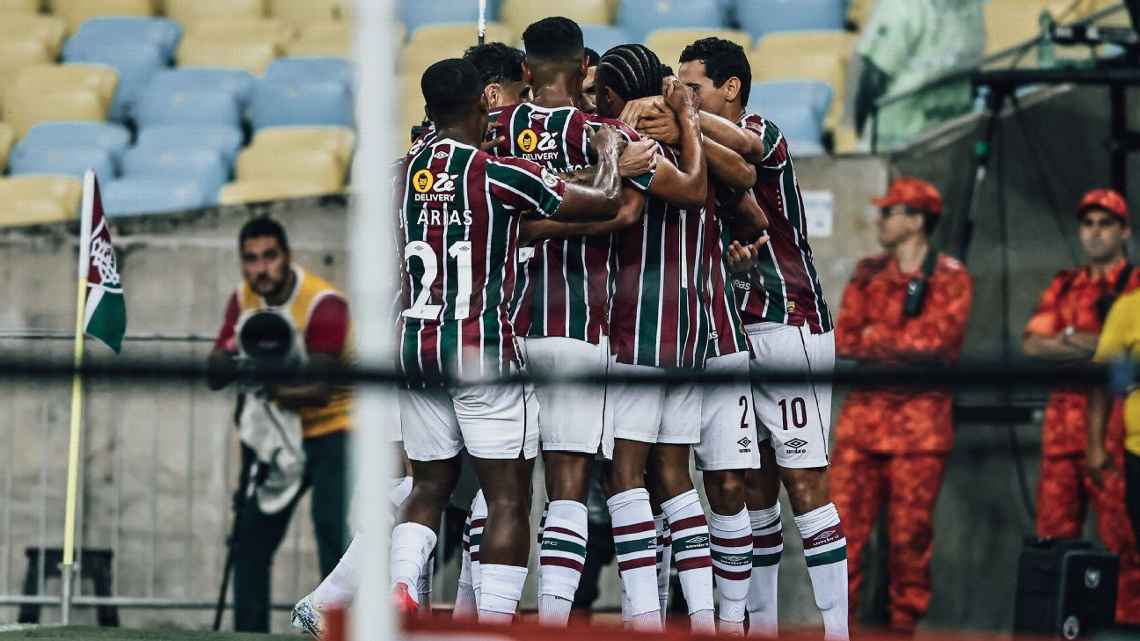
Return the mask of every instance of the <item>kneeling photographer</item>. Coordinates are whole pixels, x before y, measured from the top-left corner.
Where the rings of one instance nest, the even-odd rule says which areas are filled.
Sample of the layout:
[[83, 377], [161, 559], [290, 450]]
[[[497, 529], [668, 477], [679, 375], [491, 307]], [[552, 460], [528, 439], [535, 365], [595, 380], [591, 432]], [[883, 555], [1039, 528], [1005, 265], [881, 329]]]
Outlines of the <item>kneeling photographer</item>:
[[[350, 426], [350, 391], [323, 383], [289, 383], [241, 384], [236, 419], [242, 443], [242, 475], [235, 501], [235, 521], [231, 552], [234, 572], [234, 622], [236, 631], [267, 632], [269, 627], [271, 569], [273, 557], [285, 534], [294, 508], [307, 489], [312, 488], [312, 512], [322, 576], [327, 575], [335, 566], [348, 541], [347, 513], [348, 433]], [[271, 218], [257, 217], [243, 226], [238, 237], [243, 281], [229, 298], [223, 323], [209, 360], [209, 386], [218, 391], [239, 379], [246, 370], [333, 366], [351, 359], [350, 322], [346, 298], [329, 283], [291, 263], [290, 249], [284, 228]]]

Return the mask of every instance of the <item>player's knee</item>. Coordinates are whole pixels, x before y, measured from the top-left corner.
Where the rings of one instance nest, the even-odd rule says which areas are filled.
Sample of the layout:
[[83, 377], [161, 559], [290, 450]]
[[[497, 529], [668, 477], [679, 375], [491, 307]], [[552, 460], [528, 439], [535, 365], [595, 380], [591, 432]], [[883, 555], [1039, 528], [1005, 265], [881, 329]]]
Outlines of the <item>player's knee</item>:
[[636, 466], [615, 464], [610, 467], [607, 484], [610, 490], [611, 495], [616, 494], [632, 489], [645, 487], [645, 476], [644, 469], [634, 467]]
[[498, 523], [524, 521], [529, 520], [529, 497], [519, 493], [505, 493], [501, 496], [487, 497], [488, 513], [488, 518]]
[[425, 479], [415, 478], [413, 482], [413, 488], [408, 500], [420, 505], [433, 506], [438, 506], [441, 510], [450, 497], [454, 483], [448, 483], [448, 479]]
[[781, 476], [794, 510], [798, 515], [813, 510], [830, 502], [828, 486], [827, 468], [815, 468], [811, 469], [788, 469], [782, 470]]
[[714, 512], [725, 515], [738, 513], [744, 507], [746, 495], [744, 473], [737, 471], [727, 472], [705, 472], [704, 477], [704, 485], [710, 506]]

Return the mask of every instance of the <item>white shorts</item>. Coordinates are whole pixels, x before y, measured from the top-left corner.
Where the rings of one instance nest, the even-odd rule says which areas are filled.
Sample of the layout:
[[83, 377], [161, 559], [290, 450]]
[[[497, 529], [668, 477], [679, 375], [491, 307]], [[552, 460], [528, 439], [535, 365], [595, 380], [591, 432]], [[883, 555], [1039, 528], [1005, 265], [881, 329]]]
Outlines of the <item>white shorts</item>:
[[760, 463], [755, 416], [752, 406], [752, 392], [747, 378], [751, 360], [748, 351], [706, 359], [706, 372], [728, 375], [739, 374], [743, 379], [734, 383], [704, 386], [700, 422], [700, 441], [694, 449], [696, 469], [709, 471], [759, 469]]
[[[606, 385], [606, 427], [607, 437], [650, 443], [675, 444], [694, 444], [700, 441], [700, 421], [702, 394], [700, 385], [692, 383], [683, 383], [663, 385], [627, 384], [612, 381]], [[655, 367], [618, 363], [615, 357], [611, 357], [609, 373], [620, 375], [633, 375], [651, 373], [659, 373], [665, 370]]]
[[[538, 402], [538, 421], [542, 451], [563, 451], [596, 454], [601, 446], [607, 455], [612, 449], [612, 441], [607, 448], [603, 444], [605, 392], [604, 385], [579, 385], [548, 383], [535, 384], [535, 392]], [[542, 376], [566, 375], [571, 376], [595, 375], [601, 384], [608, 364], [608, 342], [596, 345], [580, 340], [561, 337], [538, 337], [519, 340], [527, 372]]]
[[530, 460], [538, 454], [538, 429], [534, 422], [533, 401], [522, 384], [460, 384], [447, 389], [437, 388], [401, 390], [399, 396], [404, 445], [408, 458], [414, 461], [446, 460], [455, 457], [466, 447], [472, 457], [484, 459], [515, 459], [521, 455]]
[[[831, 421], [832, 384], [817, 383], [774, 384], [756, 383], [752, 388], [759, 440], [771, 439], [777, 462], [783, 468], [814, 468], [827, 466]], [[756, 358], [751, 365], [753, 372], [794, 370], [818, 374], [832, 372], [836, 363], [833, 333], [812, 334], [807, 328], [774, 323], [762, 323], [745, 326]]]

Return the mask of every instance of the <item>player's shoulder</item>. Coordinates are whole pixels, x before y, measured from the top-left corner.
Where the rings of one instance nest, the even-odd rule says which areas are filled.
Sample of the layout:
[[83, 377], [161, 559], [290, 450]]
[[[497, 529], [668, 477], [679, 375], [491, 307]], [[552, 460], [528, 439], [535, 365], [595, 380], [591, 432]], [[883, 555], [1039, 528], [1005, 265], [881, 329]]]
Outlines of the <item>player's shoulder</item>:
[[488, 111], [488, 116], [491, 121], [502, 121], [505, 119], [509, 119], [524, 103], [513, 103], [515, 104], [506, 105], [497, 107]]
[[592, 129], [596, 129], [606, 125], [614, 127], [628, 142], [635, 142], [640, 140], [640, 136], [634, 129], [624, 122], [619, 119], [606, 117], [595, 114], [588, 114], [581, 112]]

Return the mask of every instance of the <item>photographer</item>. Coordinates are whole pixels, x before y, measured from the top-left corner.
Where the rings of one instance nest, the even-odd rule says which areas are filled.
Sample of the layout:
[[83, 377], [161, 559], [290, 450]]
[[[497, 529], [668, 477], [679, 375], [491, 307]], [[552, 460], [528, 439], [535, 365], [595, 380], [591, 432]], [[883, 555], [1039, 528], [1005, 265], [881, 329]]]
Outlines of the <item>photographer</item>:
[[[890, 629], [911, 634], [928, 608], [931, 592], [929, 565], [933, 549], [933, 510], [941, 485], [945, 462], [953, 443], [952, 393], [948, 389], [894, 388], [857, 388], [848, 395], [838, 422], [833, 464], [832, 491], [845, 528], [848, 544], [850, 612], [856, 612], [857, 598], [863, 578], [862, 553], [884, 504], [887, 512]], [[861, 260], [844, 293], [835, 333], [838, 357], [878, 366], [906, 364], [950, 364], [958, 359], [972, 302], [972, 279], [961, 262], [937, 252], [928, 240], [943, 210], [941, 195], [932, 184], [915, 178], [900, 178], [892, 184], [887, 195], [873, 202], [880, 208], [879, 241], [887, 253]]]
[[[273, 556], [285, 534], [292, 512], [306, 489], [313, 488], [312, 511], [322, 577], [334, 568], [347, 542], [347, 433], [350, 427], [350, 396], [348, 390], [321, 383], [288, 383], [243, 389], [237, 419], [242, 440], [242, 489], [251, 481], [257, 492], [240, 491], [236, 503], [234, 582], [235, 630], [265, 633], [269, 628], [270, 579]], [[229, 298], [222, 326], [209, 360], [209, 386], [216, 391], [232, 383], [243, 366], [307, 364], [314, 367], [329, 366], [349, 360], [351, 347], [348, 305], [343, 295], [322, 279], [292, 264], [288, 240], [280, 223], [261, 216], [243, 225], [238, 238], [243, 282]]]

